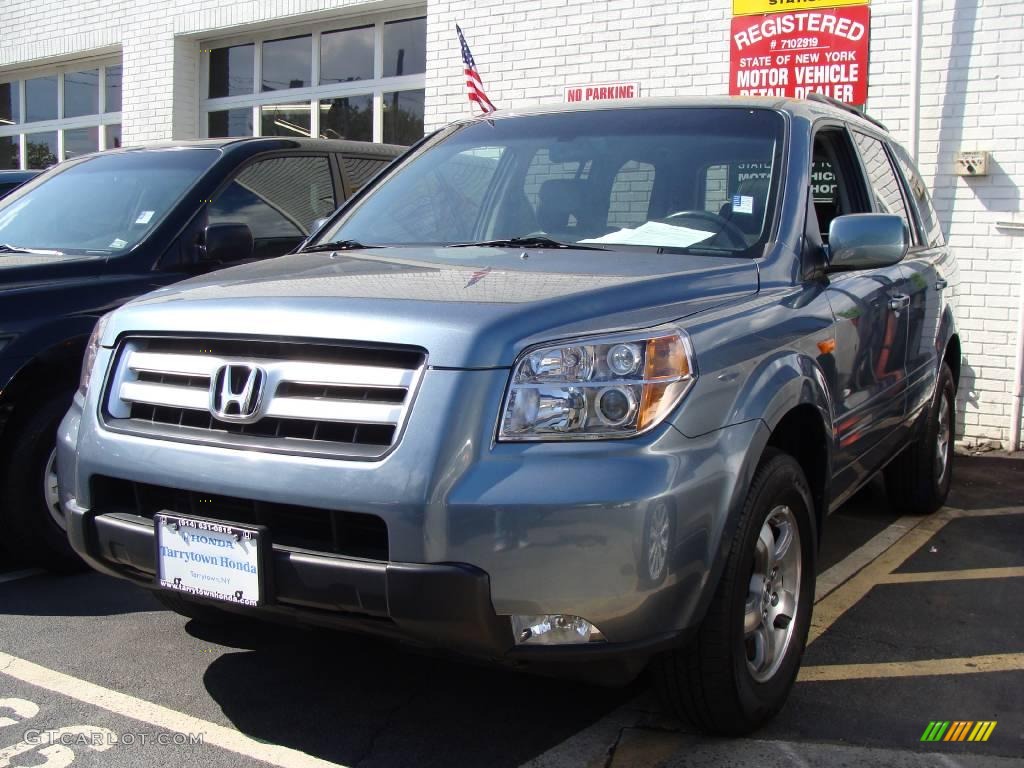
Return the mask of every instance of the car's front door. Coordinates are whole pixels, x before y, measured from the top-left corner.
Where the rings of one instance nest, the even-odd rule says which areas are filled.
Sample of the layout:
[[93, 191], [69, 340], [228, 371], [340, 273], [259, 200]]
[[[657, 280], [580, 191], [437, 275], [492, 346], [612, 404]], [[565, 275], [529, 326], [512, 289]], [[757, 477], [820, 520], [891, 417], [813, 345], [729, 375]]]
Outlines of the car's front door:
[[[840, 498], [878, 468], [906, 415], [905, 381], [909, 299], [906, 276], [900, 265], [830, 274], [827, 293], [835, 318], [835, 345], [829, 356], [831, 363], [826, 368], [834, 400], [834, 498]], [[821, 238], [826, 241], [830, 220], [841, 215], [879, 210], [870, 199], [876, 195], [876, 179], [861, 164], [848, 132], [837, 127], [817, 132], [812, 168], [814, 209]]]

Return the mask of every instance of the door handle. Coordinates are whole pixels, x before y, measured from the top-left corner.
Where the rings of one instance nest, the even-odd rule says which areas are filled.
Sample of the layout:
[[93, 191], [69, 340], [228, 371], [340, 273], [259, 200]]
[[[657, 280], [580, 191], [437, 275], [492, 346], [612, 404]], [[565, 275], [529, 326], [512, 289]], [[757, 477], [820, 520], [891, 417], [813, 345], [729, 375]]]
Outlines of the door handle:
[[948, 280], [941, 278], [937, 278], [935, 285], [935, 289], [938, 291], [945, 289], [948, 285]]
[[889, 306], [891, 310], [898, 312], [910, 306], [910, 295], [897, 294], [890, 297], [889, 302]]

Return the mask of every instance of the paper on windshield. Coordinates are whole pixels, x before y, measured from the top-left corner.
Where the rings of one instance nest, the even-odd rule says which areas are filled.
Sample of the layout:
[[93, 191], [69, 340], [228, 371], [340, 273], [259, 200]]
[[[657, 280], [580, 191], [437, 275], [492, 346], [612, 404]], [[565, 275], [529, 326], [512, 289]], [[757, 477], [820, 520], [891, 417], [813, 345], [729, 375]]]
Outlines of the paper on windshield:
[[681, 226], [677, 226], [660, 222], [650, 221], [634, 229], [627, 228], [596, 238], [584, 239], [577, 242], [584, 243], [603, 243], [629, 245], [641, 245], [667, 247], [688, 247], [713, 237], [716, 233]]

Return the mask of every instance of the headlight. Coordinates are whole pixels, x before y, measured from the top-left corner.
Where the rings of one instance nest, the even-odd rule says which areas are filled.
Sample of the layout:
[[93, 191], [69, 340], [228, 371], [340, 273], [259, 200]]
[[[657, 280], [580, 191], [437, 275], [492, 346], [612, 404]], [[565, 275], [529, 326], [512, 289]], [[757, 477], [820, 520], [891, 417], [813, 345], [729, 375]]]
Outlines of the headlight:
[[93, 368], [100, 346], [100, 341], [105, 327], [110, 316], [109, 313], [99, 318], [88, 341], [84, 356], [80, 377], [79, 390], [79, 394], [85, 395], [89, 385]]
[[671, 330], [581, 340], [526, 350], [516, 362], [504, 404], [499, 440], [563, 440], [629, 437], [642, 433], [660, 423], [680, 400], [695, 380], [696, 371], [689, 339], [683, 331]]

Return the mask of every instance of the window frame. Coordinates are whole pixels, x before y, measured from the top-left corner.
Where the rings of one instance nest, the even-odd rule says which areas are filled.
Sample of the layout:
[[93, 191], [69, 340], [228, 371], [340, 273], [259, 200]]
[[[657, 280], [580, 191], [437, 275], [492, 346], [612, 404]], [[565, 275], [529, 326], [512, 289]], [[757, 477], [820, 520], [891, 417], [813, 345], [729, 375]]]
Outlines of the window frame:
[[[291, 104], [310, 108], [310, 135], [315, 138], [320, 136], [320, 115], [319, 102], [325, 99], [372, 95], [372, 142], [383, 143], [384, 95], [396, 92], [426, 90], [426, 73], [384, 77], [383, 45], [384, 27], [387, 23], [427, 17], [426, 7], [386, 12], [355, 14], [313, 24], [283, 26], [227, 37], [201, 41], [199, 97], [199, 134], [201, 138], [209, 138], [209, 113], [231, 109], [248, 108], [252, 110], [253, 136], [262, 136], [260, 107], [281, 104]], [[369, 25], [374, 28], [374, 75], [372, 79], [341, 83], [320, 84], [321, 34]], [[305, 35], [311, 35], [312, 56], [311, 87], [261, 91], [263, 42]], [[209, 98], [210, 51], [217, 48], [254, 43], [253, 88], [251, 93], [215, 98]]]
[[[97, 152], [107, 149], [106, 143], [107, 125], [122, 125], [122, 112], [105, 112], [106, 100], [107, 68], [122, 66], [120, 55], [113, 56], [109, 55], [83, 58], [52, 66], [13, 71], [0, 77], [0, 82], [7, 83], [19, 82], [19, 122], [0, 125], [0, 137], [18, 137], [18, 170], [28, 170], [28, 135], [40, 133], [57, 132], [57, 163], [64, 162], [65, 142], [64, 131], [86, 128], [98, 128]], [[64, 104], [65, 74], [91, 70], [98, 69], [97, 113], [64, 118]], [[57, 118], [48, 120], [27, 122], [27, 97], [26, 80], [57, 75]]]

